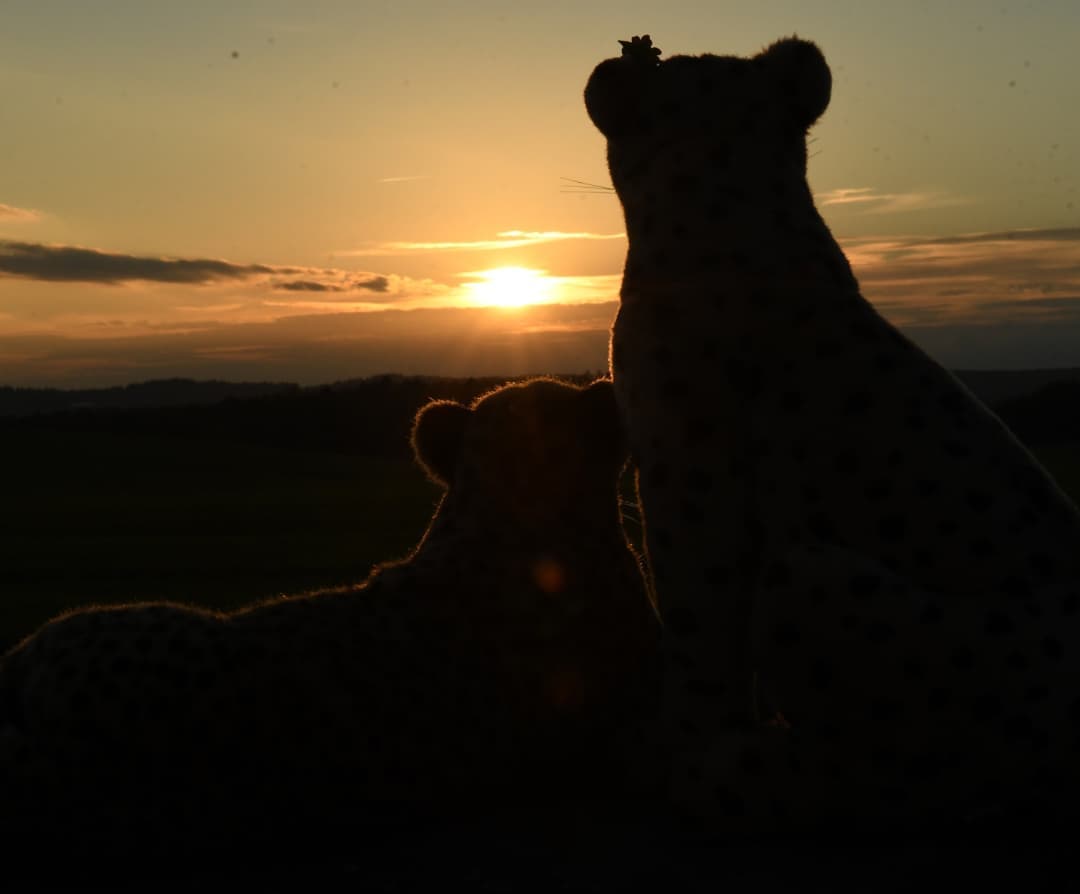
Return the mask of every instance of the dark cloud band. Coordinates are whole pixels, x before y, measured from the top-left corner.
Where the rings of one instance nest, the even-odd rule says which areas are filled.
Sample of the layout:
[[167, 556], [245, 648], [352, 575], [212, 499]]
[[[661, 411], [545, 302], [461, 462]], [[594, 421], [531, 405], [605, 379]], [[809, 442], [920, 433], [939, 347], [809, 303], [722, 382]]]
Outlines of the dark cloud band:
[[239, 265], [216, 259], [187, 259], [148, 257], [104, 252], [86, 248], [0, 240], [0, 274], [46, 281], [116, 284], [127, 281], [145, 280], [165, 283], [198, 284], [227, 279], [242, 279], [257, 275], [291, 271], [262, 265]]

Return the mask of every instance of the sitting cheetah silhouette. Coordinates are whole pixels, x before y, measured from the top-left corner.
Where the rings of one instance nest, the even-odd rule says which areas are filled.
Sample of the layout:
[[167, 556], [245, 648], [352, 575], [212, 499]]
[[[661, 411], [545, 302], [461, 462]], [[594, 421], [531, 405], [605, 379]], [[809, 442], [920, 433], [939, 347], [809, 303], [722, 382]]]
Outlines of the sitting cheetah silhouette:
[[418, 462], [447, 491], [420, 543], [405, 561], [383, 564], [361, 585], [275, 599], [228, 615], [161, 602], [76, 611], [51, 621], [4, 656], [0, 665], [0, 815], [13, 858], [20, 842], [61, 852], [121, 849], [144, 857], [253, 841], [280, 841], [287, 850], [312, 829], [373, 830], [390, 823], [507, 805], [548, 804], [618, 790], [650, 711], [660, 628], [635, 556], [627, 544], [618, 509], [617, 480], [628, 455], [609, 380], [579, 388], [546, 378], [502, 387], [467, 406], [445, 401], [430, 403], [417, 415], [412, 440]]
[[1068, 808], [1075, 792], [1080, 725], [1077, 610], [1080, 606], [1080, 515], [1022, 444], [961, 383], [894, 328], [862, 296], [848, 262], [817, 211], [806, 178], [806, 133], [829, 104], [832, 75], [817, 45], [794, 37], [777, 41], [750, 59], [716, 55], [659, 57], [648, 36], [623, 42], [623, 55], [597, 65], [584, 91], [588, 115], [606, 138], [610, 173], [625, 215], [629, 247], [611, 346], [611, 369], [638, 472], [649, 568], [664, 629], [663, 727], [672, 755], [670, 789], [678, 804], [719, 824], [762, 818], [879, 817], [903, 821]]

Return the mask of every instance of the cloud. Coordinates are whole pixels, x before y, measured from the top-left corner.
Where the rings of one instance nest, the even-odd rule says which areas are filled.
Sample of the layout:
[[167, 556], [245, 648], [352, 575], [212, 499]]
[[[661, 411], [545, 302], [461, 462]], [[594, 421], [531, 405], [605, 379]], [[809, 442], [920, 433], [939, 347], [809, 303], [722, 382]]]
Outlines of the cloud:
[[933, 238], [921, 237], [845, 239], [844, 247], [867, 298], [897, 325], [912, 327], [1037, 323], [1044, 324], [1053, 319], [1073, 318], [1077, 314], [1080, 291], [1080, 227], [963, 234]]
[[107, 252], [81, 247], [0, 240], [0, 274], [31, 279], [56, 282], [79, 282], [115, 284], [131, 281], [151, 281], [165, 283], [202, 284], [216, 281], [242, 279], [262, 274], [293, 272], [295, 268], [279, 268], [263, 265], [239, 265], [216, 259], [190, 259], [140, 256]]
[[303, 292], [320, 292], [343, 293], [364, 290], [382, 293], [388, 292], [390, 282], [387, 276], [375, 276], [368, 279], [362, 279], [350, 278], [343, 281], [319, 281], [310, 279], [277, 281], [273, 283], [273, 288], [281, 290]]
[[32, 222], [39, 220], [42, 216], [40, 212], [33, 209], [26, 209], [0, 203], [0, 221]]
[[425, 252], [462, 251], [486, 251], [510, 249], [564, 241], [588, 241], [625, 239], [625, 233], [601, 234], [581, 232], [507, 230], [497, 233], [495, 239], [468, 241], [435, 241], [431, 242], [409, 241], [387, 241], [370, 247], [340, 252], [344, 255], [361, 256], [376, 256]]
[[852, 187], [831, 190], [817, 193], [815, 197], [819, 206], [859, 206], [861, 213], [872, 214], [899, 213], [967, 204], [971, 201], [967, 198], [934, 191], [915, 191], [903, 193], [876, 193], [872, 187]]
[[406, 175], [404, 176], [395, 176], [380, 178], [375, 181], [378, 183], [383, 183], [388, 184], [430, 179], [430, 175]]

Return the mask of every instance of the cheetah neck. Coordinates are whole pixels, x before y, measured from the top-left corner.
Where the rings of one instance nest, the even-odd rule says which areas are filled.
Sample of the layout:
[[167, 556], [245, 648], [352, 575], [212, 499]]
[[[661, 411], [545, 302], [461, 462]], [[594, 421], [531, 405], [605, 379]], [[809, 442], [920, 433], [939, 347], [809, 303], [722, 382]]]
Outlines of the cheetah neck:
[[766, 292], [821, 301], [859, 299], [858, 284], [841, 249], [818, 212], [804, 175], [774, 182], [765, 189], [753, 189], [726, 177], [703, 184], [691, 195], [656, 189], [637, 189], [623, 199], [629, 245], [621, 295], [623, 303], [660, 300], [696, 302], [703, 289], [749, 299]]

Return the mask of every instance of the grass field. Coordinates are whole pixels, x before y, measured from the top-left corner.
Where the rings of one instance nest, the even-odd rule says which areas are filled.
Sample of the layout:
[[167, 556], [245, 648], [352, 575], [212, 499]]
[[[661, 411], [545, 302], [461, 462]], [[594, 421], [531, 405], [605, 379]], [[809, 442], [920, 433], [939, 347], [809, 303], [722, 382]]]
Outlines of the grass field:
[[[99, 433], [25, 430], [3, 442], [5, 510], [0, 516], [0, 652], [63, 609], [82, 605], [152, 599], [166, 599], [226, 609], [278, 594], [363, 580], [376, 562], [403, 556], [420, 539], [440, 494], [409, 461], [213, 441], [180, 441]], [[1043, 447], [1036, 453], [1074, 499], [1080, 498], [1080, 444]]]
[[161, 598], [226, 609], [279, 593], [363, 580], [375, 562], [403, 556], [420, 538], [440, 494], [411, 462], [205, 441], [175, 442], [149, 438], [131, 439], [96, 433], [57, 434], [30, 430], [4, 443], [6, 512], [0, 513], [0, 651], [64, 608], [95, 603]]

